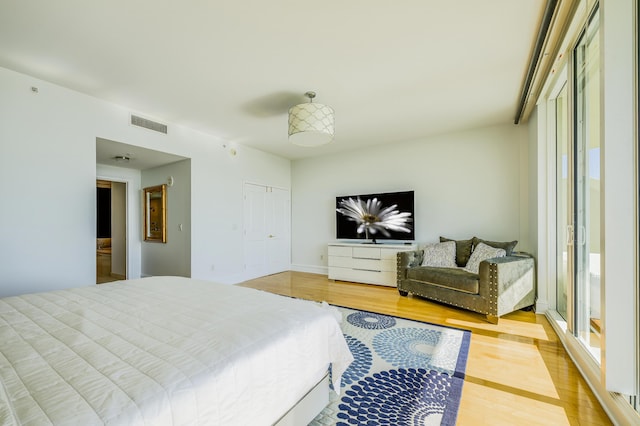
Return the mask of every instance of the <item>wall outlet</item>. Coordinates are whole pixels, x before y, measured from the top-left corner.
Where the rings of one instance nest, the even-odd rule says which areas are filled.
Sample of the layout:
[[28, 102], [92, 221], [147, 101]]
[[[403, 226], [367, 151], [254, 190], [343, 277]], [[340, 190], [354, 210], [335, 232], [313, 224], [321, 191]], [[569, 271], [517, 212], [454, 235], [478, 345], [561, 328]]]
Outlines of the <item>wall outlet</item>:
[[320, 260], [324, 260], [324, 256], [322, 253], [320, 256]]

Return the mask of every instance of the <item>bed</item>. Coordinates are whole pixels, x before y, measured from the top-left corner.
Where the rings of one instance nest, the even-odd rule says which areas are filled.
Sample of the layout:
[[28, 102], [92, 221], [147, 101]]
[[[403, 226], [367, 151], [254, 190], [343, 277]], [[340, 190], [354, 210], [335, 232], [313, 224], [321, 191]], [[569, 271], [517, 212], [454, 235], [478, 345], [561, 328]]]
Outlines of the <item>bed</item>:
[[327, 371], [330, 364], [334, 389], [340, 389], [339, 378], [353, 359], [343, 336], [333, 308], [251, 289], [178, 277], [153, 277], [0, 299], [0, 425], [82, 424], [151, 425], [233, 424], [269, 425], [296, 422], [295, 407], [304, 406], [309, 394], [328, 399]]

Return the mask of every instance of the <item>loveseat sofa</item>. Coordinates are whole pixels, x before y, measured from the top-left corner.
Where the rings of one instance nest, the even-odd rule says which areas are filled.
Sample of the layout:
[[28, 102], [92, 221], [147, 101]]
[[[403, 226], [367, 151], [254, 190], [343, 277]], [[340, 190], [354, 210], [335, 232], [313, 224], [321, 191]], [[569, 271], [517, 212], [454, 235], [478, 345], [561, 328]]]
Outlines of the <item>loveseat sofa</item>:
[[[404, 296], [411, 294], [483, 314], [488, 321], [497, 325], [499, 317], [516, 310], [532, 306], [535, 302], [535, 263], [533, 257], [525, 253], [512, 251], [517, 242], [495, 242], [483, 240], [475, 237], [469, 240], [451, 240], [441, 237], [441, 242], [450, 249], [451, 241], [455, 244], [455, 264], [450, 264], [448, 259], [438, 266], [432, 266], [434, 262], [425, 261], [425, 250], [428, 256], [435, 251], [425, 248], [397, 253], [397, 285], [399, 293]], [[468, 263], [472, 263], [474, 250], [488, 249], [487, 253], [497, 253], [499, 257], [483, 258], [475, 256], [477, 272], [473, 269], [464, 269]]]

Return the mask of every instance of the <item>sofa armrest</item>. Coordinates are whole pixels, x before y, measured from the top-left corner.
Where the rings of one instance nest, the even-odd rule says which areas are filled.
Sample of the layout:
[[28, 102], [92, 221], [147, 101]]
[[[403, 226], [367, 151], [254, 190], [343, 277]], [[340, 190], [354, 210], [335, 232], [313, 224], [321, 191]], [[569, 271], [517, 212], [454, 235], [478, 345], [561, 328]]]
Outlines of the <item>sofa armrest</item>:
[[535, 262], [532, 256], [520, 254], [513, 256], [489, 259], [480, 263], [479, 274], [480, 294], [490, 301], [491, 311], [496, 311], [494, 315], [498, 317], [506, 313], [535, 304]]
[[406, 270], [413, 267], [420, 266], [424, 259], [424, 250], [413, 250], [411, 251], [405, 251], [397, 252], [397, 278], [398, 280], [406, 278]]

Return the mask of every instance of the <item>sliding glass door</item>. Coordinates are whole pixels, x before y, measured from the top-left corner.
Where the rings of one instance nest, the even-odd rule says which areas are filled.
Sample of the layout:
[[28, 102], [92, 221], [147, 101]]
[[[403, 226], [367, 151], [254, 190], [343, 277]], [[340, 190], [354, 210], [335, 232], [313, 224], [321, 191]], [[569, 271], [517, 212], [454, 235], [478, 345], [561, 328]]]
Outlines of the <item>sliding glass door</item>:
[[574, 52], [574, 78], [575, 96], [574, 115], [575, 119], [574, 142], [574, 184], [575, 192], [573, 200], [574, 206], [574, 246], [575, 260], [574, 265], [575, 311], [574, 316], [575, 322], [574, 333], [595, 358], [600, 362], [600, 266], [601, 262], [600, 225], [601, 195], [600, 164], [601, 159], [600, 122], [600, 61], [598, 12], [596, 11], [590, 20]]
[[571, 140], [568, 129], [569, 122], [566, 80], [554, 102], [555, 106], [556, 140], [556, 180], [557, 184], [556, 209], [556, 279], [557, 284], [556, 291], [557, 311], [566, 322], [569, 317], [568, 312], [569, 308], [568, 304], [569, 294], [572, 289], [570, 281], [572, 277], [572, 269], [569, 264], [570, 257], [569, 252], [573, 244], [573, 231], [570, 207], [571, 191], [569, 176], [572, 172], [572, 164], [569, 160], [571, 148], [570, 144]]
[[600, 62], [598, 14], [596, 9], [572, 52], [571, 70], [567, 79], [571, 84], [564, 83], [553, 101], [555, 114], [556, 164], [556, 310], [567, 323], [567, 329], [577, 338], [596, 361], [600, 363], [601, 300], [600, 295], [601, 234], [600, 223], [601, 198], [600, 163], [601, 158], [600, 123]]
[[557, 250], [550, 258], [555, 260], [555, 265], [549, 265], [550, 279], [555, 281], [555, 291], [550, 293], [548, 317], [574, 360], [606, 408], [619, 420], [637, 419], [626, 404], [639, 410], [640, 367], [639, 348], [640, 293], [638, 289], [638, 249], [640, 245], [638, 190], [640, 183], [638, 124], [638, 77], [640, 5], [634, 0], [600, 2], [595, 0], [579, 3], [546, 84], [546, 105], [541, 110], [549, 127], [540, 140], [556, 139], [547, 164], [553, 168], [547, 176], [554, 181], [548, 192], [555, 194], [555, 206], [541, 225], [556, 224], [548, 236], [555, 241], [543, 249]]

